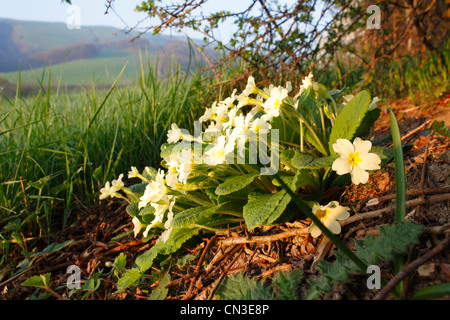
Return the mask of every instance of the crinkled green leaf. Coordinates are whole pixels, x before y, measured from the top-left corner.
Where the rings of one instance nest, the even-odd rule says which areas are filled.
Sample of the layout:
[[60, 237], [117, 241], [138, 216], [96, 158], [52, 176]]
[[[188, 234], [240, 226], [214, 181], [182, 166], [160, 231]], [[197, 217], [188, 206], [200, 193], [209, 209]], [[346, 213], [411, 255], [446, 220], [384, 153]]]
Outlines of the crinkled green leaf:
[[281, 271], [277, 273], [272, 282], [276, 293], [282, 300], [298, 300], [298, 287], [304, 276], [304, 272], [300, 269], [295, 269], [282, 272]]
[[318, 169], [326, 167], [332, 165], [333, 161], [337, 159], [337, 156], [335, 155], [324, 157], [315, 157], [307, 153], [301, 152], [296, 151], [292, 159], [291, 158], [291, 163], [295, 168], [300, 169]]
[[[143, 195], [148, 184], [143, 182], [144, 183], [140, 183], [134, 184], [128, 187], [135, 195], [139, 198]], [[135, 198], [130, 198], [133, 199]]]
[[161, 278], [159, 283], [156, 289], [153, 290], [149, 297], [149, 300], [164, 300], [167, 296], [169, 290], [165, 287], [170, 281], [170, 276], [168, 273], [164, 273]]
[[114, 263], [115, 268], [114, 273], [117, 275], [125, 269], [127, 261], [127, 255], [122, 252], [115, 258]]
[[175, 215], [171, 223], [171, 227], [178, 227], [176, 228], [184, 227], [195, 224], [195, 223], [204, 218], [208, 218], [222, 206], [222, 204], [217, 205], [209, 207], [193, 207], [178, 213]]
[[202, 228], [173, 228], [173, 229], [167, 241], [163, 244], [162, 240], [158, 244], [162, 245], [160, 252], [162, 254], [170, 254], [178, 250], [182, 245], [184, 243], [198, 233]]
[[30, 286], [44, 288], [44, 289], [49, 287], [51, 273], [45, 273], [47, 274], [38, 275], [31, 277], [22, 283], [22, 286]]
[[440, 121], [434, 120], [431, 126], [431, 129], [444, 136], [449, 137], [450, 137], [450, 131], [446, 126], [444, 121]]
[[182, 150], [191, 149], [194, 147], [194, 143], [190, 143], [181, 142], [177, 143], [163, 144], [161, 147], [161, 152], [160, 154], [161, 158], [165, 158], [171, 155], [176, 154], [182, 151]]
[[[408, 223], [398, 223], [391, 225], [380, 226], [380, 236], [369, 235], [364, 241], [356, 241], [356, 250], [355, 254], [368, 265], [377, 265], [381, 261], [393, 260], [395, 255], [407, 253], [408, 247], [417, 243], [420, 235], [423, 230], [423, 226], [412, 222]], [[361, 272], [360, 270], [349, 258], [337, 251], [336, 256], [336, 260], [333, 264], [322, 259], [319, 263], [318, 266], [321, 271], [322, 275], [318, 280], [310, 281], [313, 287], [313, 291], [329, 292], [333, 283], [343, 283], [347, 281], [349, 274]]]
[[[270, 225], [282, 215], [291, 200], [291, 197], [284, 188], [276, 193], [264, 193], [257, 191], [250, 193], [248, 197], [248, 201], [243, 208], [243, 215], [248, 229], [251, 230], [256, 227], [262, 225]], [[297, 182], [300, 175], [298, 174], [294, 176], [286, 176], [281, 178], [293, 189], [297, 190]]]
[[284, 200], [281, 205], [284, 205], [283, 209], [280, 205], [283, 199], [287, 195], [285, 190], [282, 190], [274, 194], [268, 193], [254, 192], [249, 195], [249, 199], [247, 204], [243, 208], [243, 215], [248, 229], [251, 230], [258, 226], [259, 226], [266, 222], [267, 219], [272, 216], [272, 220], [276, 220], [274, 219], [272, 214], [275, 210], [279, 211], [284, 210], [287, 204]]
[[139, 280], [143, 273], [142, 274], [139, 268], [132, 268], [127, 270], [119, 280], [117, 284], [117, 291], [120, 292], [124, 290], [133, 284], [138, 280]]
[[362, 137], [366, 132], [372, 128], [380, 116], [381, 112], [381, 109], [377, 108], [374, 109], [369, 111], [368, 111], [364, 117], [364, 118], [357, 130], [354, 136], [357, 137]]
[[160, 241], [149, 249], [149, 250], [137, 257], [135, 261], [136, 266], [137, 266], [141, 273], [143, 273], [149, 269], [152, 265], [154, 260], [160, 252], [162, 249], [164, 244]]
[[93, 274], [92, 277], [87, 280], [83, 286], [83, 289], [87, 291], [94, 291], [98, 289], [101, 283], [101, 279], [100, 277], [101, 273], [99, 272], [97, 272]]
[[332, 145], [336, 143], [337, 139], [346, 139], [352, 141], [354, 136], [356, 132], [363, 120], [368, 110], [368, 107], [371, 101], [370, 94], [366, 91], [361, 91], [348, 102], [345, 106], [339, 113], [336, 118], [334, 125], [331, 131], [328, 143], [330, 152], [333, 153]]
[[228, 178], [222, 183], [217, 187], [215, 193], [218, 195], [227, 195], [240, 190], [244, 188], [252, 183], [256, 177], [260, 176], [260, 173], [256, 173], [252, 174], [248, 174], [236, 176], [232, 176]]
[[131, 203], [133, 204], [129, 204], [126, 208], [126, 212], [132, 217], [134, 217], [138, 215], [139, 213], [138, 203]]
[[263, 286], [262, 282], [258, 281], [254, 278], [247, 277], [240, 274], [232, 275], [225, 278], [221, 283], [216, 291], [216, 295], [218, 299], [227, 300], [273, 300], [274, 298], [273, 294], [271, 289]]

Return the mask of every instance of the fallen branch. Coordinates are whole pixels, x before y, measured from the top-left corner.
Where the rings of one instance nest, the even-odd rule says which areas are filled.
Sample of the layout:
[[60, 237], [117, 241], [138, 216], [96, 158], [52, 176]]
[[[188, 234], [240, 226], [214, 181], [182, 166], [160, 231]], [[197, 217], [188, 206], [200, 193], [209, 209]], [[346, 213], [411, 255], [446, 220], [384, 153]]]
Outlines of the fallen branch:
[[[395, 210], [395, 205], [391, 205], [391, 206], [381, 209], [373, 211], [361, 213], [350, 217], [348, 219], [339, 221], [342, 226], [358, 221], [365, 219], [372, 218], [380, 217], [384, 214]], [[441, 201], [446, 201], [450, 199], [450, 192], [445, 194], [433, 195], [426, 198], [423, 197], [407, 201], [406, 200], [405, 207], [412, 207], [425, 204], [430, 203]]]
[[373, 300], [381, 300], [385, 298], [397, 285], [401, 281], [409, 274], [426, 262], [438, 254], [447, 249], [448, 245], [449, 247], [450, 240], [449, 236], [441, 242], [433, 249], [425, 254], [421, 257], [408, 264], [381, 289], [379, 293], [375, 296]]
[[267, 242], [271, 242], [283, 239], [290, 237], [301, 235], [308, 234], [308, 227], [303, 227], [305, 228], [294, 229], [284, 232], [271, 235], [263, 236], [254, 236], [250, 238], [240, 237], [235, 237], [227, 239], [221, 240], [219, 244], [226, 245], [243, 244], [248, 243]]
[[207, 300], [212, 300], [212, 299], [214, 296], [214, 294], [218, 288], [220, 284], [224, 278], [228, 273], [233, 265], [236, 261], [240, 255], [242, 251], [243, 247], [241, 246], [239, 251], [235, 256], [231, 262], [227, 270], [224, 270], [224, 271], [221, 275], [216, 283], [208, 296]]

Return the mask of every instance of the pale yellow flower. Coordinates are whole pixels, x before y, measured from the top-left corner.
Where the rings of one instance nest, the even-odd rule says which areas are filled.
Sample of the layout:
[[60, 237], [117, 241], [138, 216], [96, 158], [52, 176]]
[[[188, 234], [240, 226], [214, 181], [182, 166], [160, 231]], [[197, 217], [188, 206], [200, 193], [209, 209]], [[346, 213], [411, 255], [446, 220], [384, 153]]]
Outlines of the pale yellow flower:
[[120, 174], [118, 178], [118, 179], [112, 181], [112, 183], [111, 184], [108, 180], [103, 188], [100, 189], [100, 193], [101, 193], [99, 197], [100, 200], [106, 199], [107, 197], [111, 197], [113, 198], [119, 196], [121, 196], [116, 192], [120, 190], [124, 187], [124, 184], [122, 180], [124, 174]]
[[358, 137], [354, 140], [353, 145], [349, 140], [343, 139], [339, 139], [332, 146], [335, 152], [339, 154], [340, 157], [333, 162], [332, 166], [332, 170], [336, 171], [338, 175], [342, 175], [350, 173], [352, 182], [357, 185], [361, 183], [367, 183], [369, 176], [368, 170], [376, 170], [380, 168], [381, 159], [376, 153], [369, 153], [372, 146], [371, 142], [367, 140], [365, 141]]
[[249, 96], [250, 94], [254, 93], [256, 88], [255, 81], [253, 76], [249, 76], [247, 84], [242, 94], [245, 96]]
[[135, 178], [139, 176], [139, 172], [136, 167], [132, 166], [131, 169], [132, 170], [128, 172], [128, 178]]
[[[313, 214], [333, 233], [338, 235], [341, 231], [341, 226], [337, 220], [343, 220], [349, 218], [349, 208], [347, 207], [340, 206], [337, 201], [332, 201], [325, 206], [319, 205], [312, 208]], [[308, 228], [308, 232], [315, 238], [319, 236], [322, 232], [316, 224], [312, 223]]]
[[171, 129], [168, 130], [167, 137], [167, 142], [170, 143], [178, 142], [178, 141], [183, 139], [183, 134], [180, 128], [174, 123], [171, 124]]
[[234, 143], [232, 142], [227, 142], [226, 140], [227, 136], [221, 136], [217, 139], [217, 143], [214, 144], [212, 148], [205, 152], [204, 159], [205, 163], [209, 165], [213, 165], [214, 166], [219, 164], [223, 164], [226, 160], [227, 155], [234, 151]]
[[288, 95], [288, 90], [282, 87], [275, 87], [270, 90], [270, 97], [264, 102], [263, 106], [265, 113], [270, 117], [268, 118], [277, 117], [280, 115], [281, 104], [282, 106], [283, 101]]
[[132, 221], [134, 226], [133, 228], [134, 236], [136, 237], [139, 233], [142, 227], [142, 225], [137, 217], [133, 217]]
[[110, 196], [116, 191], [114, 187], [111, 187], [111, 185], [109, 181], [107, 181], [103, 189], [102, 187], [100, 190], [101, 193], [99, 199], [101, 200], [105, 199]]
[[167, 189], [165, 183], [165, 173], [160, 168], [154, 180], [147, 185], [138, 205], [139, 210], [144, 207], [150, 202], [154, 202], [155, 203], [159, 201], [166, 193]]

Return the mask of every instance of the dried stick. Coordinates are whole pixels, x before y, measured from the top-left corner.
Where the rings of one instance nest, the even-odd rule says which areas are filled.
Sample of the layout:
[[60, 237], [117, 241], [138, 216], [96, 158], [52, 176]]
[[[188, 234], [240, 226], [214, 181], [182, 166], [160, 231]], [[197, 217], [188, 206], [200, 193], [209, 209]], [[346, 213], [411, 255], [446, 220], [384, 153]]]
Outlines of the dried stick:
[[217, 236], [218, 235], [214, 235], [208, 242], [204, 250], [203, 251], [201, 256], [198, 262], [194, 273], [195, 275], [193, 279], [191, 281], [190, 286], [186, 294], [183, 298], [183, 300], [185, 300], [189, 299], [192, 295], [192, 290], [193, 292], [194, 285], [197, 279], [197, 273], [198, 275], [201, 269], [201, 266], [205, 258], [206, 254], [214, 243], [215, 243]]
[[213, 298], [214, 294], [222, 281], [229, 271], [240, 255], [242, 251], [243, 247], [243, 245], [241, 245], [239, 252], [236, 254], [234, 258], [231, 262], [227, 270], [224, 271], [219, 278], [217, 282], [208, 296], [207, 300], [211, 300]]
[[220, 241], [221, 245], [225, 245], [242, 244], [246, 243], [267, 242], [271, 242], [275, 241], [294, 236], [308, 234], [308, 227], [303, 227], [305, 228], [296, 229], [272, 235], [264, 236], [255, 236], [250, 238], [240, 237], [236, 237], [223, 240]]
[[[395, 205], [391, 205], [391, 206], [381, 209], [373, 211], [362, 213], [352, 216], [345, 220], [339, 221], [342, 226], [361, 220], [371, 218], [381, 217], [385, 213], [395, 210]], [[407, 201], [404, 206], [409, 207], [420, 205], [431, 202], [445, 201], [450, 199], [450, 193], [445, 193], [447, 194], [434, 195], [427, 198], [419, 198]]]
[[438, 254], [447, 249], [448, 245], [449, 247], [450, 240], [449, 236], [441, 242], [433, 249], [421, 257], [408, 264], [381, 289], [379, 293], [375, 296], [373, 300], [381, 300], [385, 298], [394, 288], [401, 281], [409, 274], [417, 268]]

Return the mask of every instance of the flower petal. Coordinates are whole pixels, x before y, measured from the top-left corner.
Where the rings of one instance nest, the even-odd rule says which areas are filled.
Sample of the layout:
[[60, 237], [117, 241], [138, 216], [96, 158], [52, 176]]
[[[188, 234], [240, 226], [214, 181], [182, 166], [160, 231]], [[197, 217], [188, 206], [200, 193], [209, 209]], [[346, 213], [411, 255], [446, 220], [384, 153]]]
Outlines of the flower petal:
[[337, 139], [335, 144], [332, 145], [334, 151], [340, 155], [346, 157], [348, 157], [348, 154], [353, 153], [354, 153], [354, 147], [352, 143], [348, 140], [344, 139]]
[[339, 234], [341, 231], [341, 227], [339, 223], [335, 220], [327, 220], [326, 223], [324, 223], [327, 228], [333, 233], [335, 234]]
[[332, 165], [332, 170], [337, 172], [338, 175], [342, 175], [351, 172], [351, 166], [347, 158], [342, 157], [335, 160]]
[[322, 232], [318, 226], [314, 224], [311, 224], [308, 229], [308, 231], [311, 235], [313, 238], [317, 238]]
[[377, 154], [373, 153], [367, 153], [369, 154], [360, 155], [361, 160], [363, 160], [357, 165], [360, 167], [365, 170], [376, 170], [380, 169], [379, 163], [380, 164], [381, 163], [381, 159], [380, 158]]
[[359, 166], [356, 166], [351, 173], [351, 177], [352, 181], [355, 185], [359, 185], [360, 183], [364, 184], [367, 183], [368, 179], [369, 179], [369, 175], [364, 169]]
[[349, 211], [348, 213], [349, 208], [348, 207], [338, 206], [336, 208], [330, 209], [329, 208], [330, 212], [326, 217], [335, 220], [342, 220], [347, 219], [350, 215]]
[[354, 140], [353, 144], [355, 152], [358, 152], [360, 156], [368, 153], [372, 147], [372, 145], [371, 141], [367, 140], [362, 140], [362, 139], [358, 137]]

